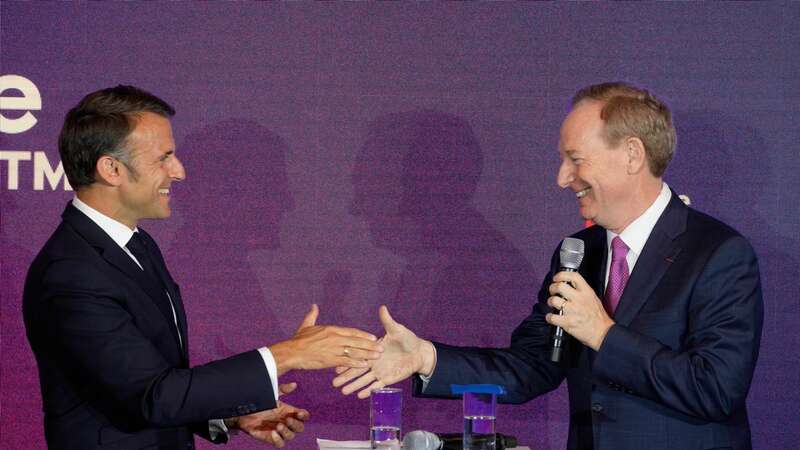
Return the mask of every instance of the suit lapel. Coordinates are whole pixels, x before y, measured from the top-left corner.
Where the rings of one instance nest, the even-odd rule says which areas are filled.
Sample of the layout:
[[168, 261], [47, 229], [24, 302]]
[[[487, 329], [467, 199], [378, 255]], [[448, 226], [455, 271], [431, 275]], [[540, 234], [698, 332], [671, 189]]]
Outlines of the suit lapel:
[[[144, 234], [148, 242], [148, 251], [155, 270], [160, 280], [166, 288], [175, 311], [175, 316], [178, 326], [178, 331], [180, 334], [180, 340], [179, 344], [182, 343], [183, 356], [188, 362], [188, 349], [187, 344], [188, 340], [187, 331], [187, 325], [185, 311], [183, 307], [180, 292], [176, 289], [176, 285], [170, 275], [157, 245], [150, 235], [140, 228], [138, 229]], [[170, 320], [172, 316], [170, 312]]]
[[188, 348], [188, 329], [185, 311], [182, 304], [182, 300], [180, 296], [180, 293], [171, 289], [169, 294], [172, 296], [173, 302], [175, 308], [178, 325], [178, 330], [181, 336], [182, 348], [184, 359], [188, 366], [189, 355]]
[[[178, 290], [174, 288], [174, 282], [169, 282], [165, 281], [165, 285], [168, 286], [168, 291], [173, 305], [175, 309], [175, 314], [180, 335], [180, 340], [179, 344], [182, 344], [181, 348], [183, 353], [184, 360], [188, 363], [188, 330], [185, 311], [182, 303], [182, 299]], [[166, 272], [166, 266], [162, 269]]]
[[144, 291], [174, 330], [174, 324], [172, 312], [164, 293], [163, 287], [153, 278], [145, 274], [142, 270], [101, 228], [84, 214], [76, 209], [70, 202], [62, 215], [63, 220], [75, 229], [87, 242], [98, 250], [102, 258], [129, 278], [135, 282], [138, 287]]
[[[584, 259], [580, 267], [580, 273], [595, 292], [598, 297], [602, 298], [604, 283], [604, 270], [607, 258], [606, 245], [606, 232], [602, 227], [596, 226], [592, 229], [588, 230], [590, 234], [585, 237], [584, 241], [586, 246]], [[583, 358], [585, 362], [577, 362], [574, 367], [592, 367], [595, 356], [595, 352], [589, 351], [587, 347], [579, 346], [583, 351], [576, 355], [579, 358]], [[587, 382], [591, 382], [590, 374], [587, 374]]]
[[673, 192], [670, 202], [653, 229], [635, 265], [624, 291], [614, 316], [614, 321], [624, 326], [629, 325], [656, 289], [663, 276], [681, 250], [675, 238], [685, 231], [688, 209]]

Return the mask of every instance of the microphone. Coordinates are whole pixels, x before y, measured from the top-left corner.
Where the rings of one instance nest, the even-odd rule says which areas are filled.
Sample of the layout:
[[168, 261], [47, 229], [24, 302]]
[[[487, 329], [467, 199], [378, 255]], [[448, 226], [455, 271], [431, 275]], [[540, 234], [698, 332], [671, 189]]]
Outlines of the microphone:
[[[422, 430], [415, 430], [406, 434], [403, 440], [403, 450], [462, 450], [463, 446], [463, 435], [459, 433], [438, 434]], [[517, 446], [517, 440], [515, 437], [497, 433], [494, 450], [506, 450]]]
[[[585, 244], [582, 240], [568, 237], [563, 240], [560, 249], [560, 271], [577, 272], [584, 257]], [[554, 362], [560, 362], [565, 344], [564, 331], [561, 327], [556, 327], [553, 337], [551, 359]], [[558, 314], [563, 316], [563, 310], [559, 310]]]

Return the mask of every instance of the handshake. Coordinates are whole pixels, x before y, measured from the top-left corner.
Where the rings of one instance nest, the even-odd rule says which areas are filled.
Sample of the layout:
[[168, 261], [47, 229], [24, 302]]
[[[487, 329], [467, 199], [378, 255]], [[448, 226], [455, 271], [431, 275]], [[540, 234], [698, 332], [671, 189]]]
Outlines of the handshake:
[[[416, 373], [428, 376], [432, 374], [436, 361], [435, 349], [430, 342], [419, 338], [411, 330], [393, 320], [386, 306], [380, 306], [379, 317], [386, 334], [381, 338], [354, 328], [316, 325], [319, 309], [314, 304], [292, 337], [268, 347], [276, 363], [278, 376], [292, 370], [311, 370], [335, 367], [337, 376], [333, 380], [333, 386], [341, 389], [344, 396], [358, 391], [358, 397], [363, 399], [369, 396], [372, 391], [401, 381]], [[248, 415], [224, 420], [229, 429], [240, 429], [256, 439], [281, 448], [298, 433], [303, 431], [305, 422], [310, 416], [308, 410], [297, 408], [279, 400], [276, 408]], [[279, 386], [279, 394], [287, 394], [296, 389], [296, 382]]]
[[410, 330], [392, 318], [386, 306], [381, 306], [379, 310], [379, 318], [384, 328], [385, 334], [378, 342], [382, 347], [382, 351], [377, 358], [366, 361], [366, 365], [362, 367], [352, 367], [340, 366], [336, 368], [337, 376], [333, 381], [333, 387], [342, 387], [342, 394], [348, 395], [359, 390], [358, 397], [363, 399], [369, 396], [372, 390], [382, 388], [401, 381], [417, 373], [427, 376], [432, 375], [436, 362], [435, 348], [431, 342], [420, 338]]

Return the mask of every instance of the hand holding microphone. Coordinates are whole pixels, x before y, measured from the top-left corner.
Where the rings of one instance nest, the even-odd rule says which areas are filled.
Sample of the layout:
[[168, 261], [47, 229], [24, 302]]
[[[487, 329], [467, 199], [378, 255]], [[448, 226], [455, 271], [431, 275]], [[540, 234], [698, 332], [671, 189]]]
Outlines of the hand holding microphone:
[[614, 325], [614, 321], [608, 315], [595, 291], [577, 271], [583, 259], [583, 242], [577, 239], [567, 238], [562, 244], [560, 255], [561, 269], [553, 278], [549, 290], [548, 304], [559, 312], [547, 314], [546, 321], [555, 327], [553, 341], [551, 360], [557, 362], [563, 357], [564, 343], [564, 333], [571, 335], [583, 344], [597, 351], [600, 347], [609, 329]]
[[[560, 250], [560, 271], [577, 272], [584, 257], [585, 244], [582, 240], [568, 237], [563, 240]], [[560, 362], [562, 357], [565, 343], [564, 336], [564, 329], [560, 326], [556, 326], [554, 331], [551, 354], [551, 361], [556, 362]], [[564, 316], [563, 303], [557, 314]], [[565, 301], [567, 299], [562, 297]]]

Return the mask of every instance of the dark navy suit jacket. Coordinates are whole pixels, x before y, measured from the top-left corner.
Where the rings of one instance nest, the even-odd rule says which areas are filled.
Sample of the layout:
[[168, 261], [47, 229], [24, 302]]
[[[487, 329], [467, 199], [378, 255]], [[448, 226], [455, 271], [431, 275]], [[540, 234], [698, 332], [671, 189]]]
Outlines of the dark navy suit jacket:
[[[657, 222], [638, 259], [616, 311], [613, 325], [597, 353], [571, 339], [567, 361], [559, 366], [549, 361], [551, 328], [546, 322], [548, 287], [559, 267], [557, 250], [553, 257], [550, 272], [545, 278], [532, 313], [515, 329], [508, 349], [458, 348], [436, 343], [438, 361], [432, 379], [422, 395], [420, 379], [414, 379], [416, 395], [448, 397], [450, 383], [493, 383], [504, 385], [509, 393], [499, 401], [518, 404], [558, 387], [565, 377], [568, 383], [570, 410], [568, 449], [751, 449], [751, 440], [745, 402], [758, 356], [763, 314], [759, 269], [753, 249], [741, 235], [721, 222], [685, 206], [674, 193], [667, 208]], [[595, 225], [573, 235], [585, 241], [587, 254], [579, 271], [602, 299], [607, 258], [606, 231]]]
[[[208, 419], [237, 416], [275, 407], [274, 395], [267, 371], [259, 352], [252, 351], [194, 368], [189, 367], [187, 325], [179, 288], [169, 274], [157, 245], [147, 233], [140, 229], [160, 281], [146, 275], [126, 253], [98, 226], [70, 203], [63, 214], [63, 221], [34, 260], [26, 279], [23, 308], [26, 331], [38, 365], [45, 417], [45, 435], [49, 447], [57, 449], [185, 449], [194, 447], [192, 431], [208, 438]], [[165, 286], [174, 305], [178, 325], [176, 329]]]

